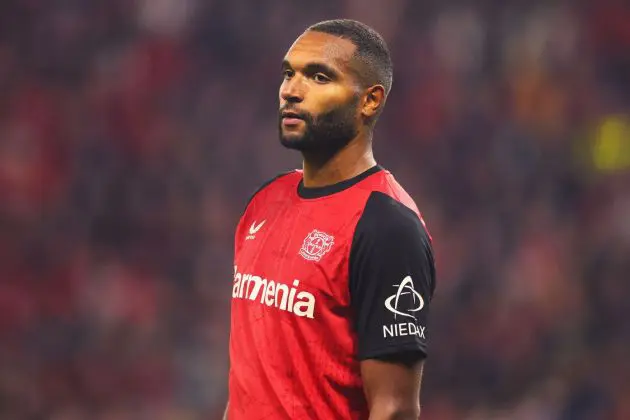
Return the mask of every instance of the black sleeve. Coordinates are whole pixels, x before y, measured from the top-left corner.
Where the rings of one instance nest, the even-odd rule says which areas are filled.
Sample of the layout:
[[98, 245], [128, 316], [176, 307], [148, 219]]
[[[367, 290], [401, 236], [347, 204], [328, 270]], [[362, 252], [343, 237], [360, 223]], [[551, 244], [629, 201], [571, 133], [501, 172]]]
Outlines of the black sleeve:
[[433, 253], [429, 235], [417, 214], [396, 200], [382, 193], [373, 192], [355, 229], [349, 261], [350, 276], [349, 283], [351, 300], [355, 316], [355, 326], [358, 337], [358, 359], [390, 357], [400, 354], [416, 353], [419, 357], [426, 358], [427, 350], [429, 305], [435, 288], [435, 271]]

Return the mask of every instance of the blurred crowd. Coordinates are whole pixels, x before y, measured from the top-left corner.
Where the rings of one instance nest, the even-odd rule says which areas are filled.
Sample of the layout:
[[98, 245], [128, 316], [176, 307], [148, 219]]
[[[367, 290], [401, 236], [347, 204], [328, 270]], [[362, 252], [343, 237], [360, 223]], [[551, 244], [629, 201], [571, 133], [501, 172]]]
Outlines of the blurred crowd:
[[233, 229], [251, 193], [266, 179], [301, 164], [298, 155], [282, 149], [277, 140], [277, 90], [281, 81], [280, 62], [288, 47], [306, 26], [329, 17], [354, 17], [374, 26], [389, 42], [395, 65], [394, 88], [375, 135], [376, 156], [415, 197], [435, 241], [439, 285], [432, 309], [432, 340], [422, 393], [423, 417], [429, 420], [628, 420], [630, 414], [630, 321], [630, 134], [630, 7], [622, 0], [577, 1], [499, 0], [423, 1], [401, 0], [290, 1], [130, 0], [2, 0], [0, 10], [0, 418], [10, 420], [182, 420], [219, 419], [227, 398], [227, 349], [232, 271]]

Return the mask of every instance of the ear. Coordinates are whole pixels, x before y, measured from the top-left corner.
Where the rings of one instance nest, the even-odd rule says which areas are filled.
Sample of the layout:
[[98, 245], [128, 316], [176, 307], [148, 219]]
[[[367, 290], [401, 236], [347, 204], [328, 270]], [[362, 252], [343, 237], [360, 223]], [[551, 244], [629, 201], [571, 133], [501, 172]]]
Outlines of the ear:
[[385, 100], [385, 88], [381, 85], [374, 85], [367, 89], [363, 98], [361, 113], [366, 119], [370, 119], [377, 115], [379, 111], [384, 104]]

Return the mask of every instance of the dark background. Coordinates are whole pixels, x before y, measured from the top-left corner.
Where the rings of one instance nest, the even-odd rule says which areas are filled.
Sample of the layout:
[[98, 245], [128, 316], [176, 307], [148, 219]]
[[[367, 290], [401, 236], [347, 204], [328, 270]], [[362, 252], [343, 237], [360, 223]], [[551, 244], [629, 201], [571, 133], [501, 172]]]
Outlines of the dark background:
[[0, 418], [10, 420], [218, 419], [225, 404], [233, 229], [249, 195], [266, 179], [301, 164], [299, 155], [282, 149], [277, 140], [277, 90], [281, 81], [280, 63], [286, 50], [306, 26], [326, 18], [353, 17], [376, 27], [390, 43], [396, 68], [393, 90], [375, 136], [376, 155], [416, 199], [435, 240], [439, 283], [432, 311], [433, 336], [423, 391], [424, 418], [431, 420], [565, 420], [630, 418], [630, 305], [630, 8], [621, 1], [477, 1], [347, 0], [343, 1], [61, 0], [1, 0], [0, 13]]

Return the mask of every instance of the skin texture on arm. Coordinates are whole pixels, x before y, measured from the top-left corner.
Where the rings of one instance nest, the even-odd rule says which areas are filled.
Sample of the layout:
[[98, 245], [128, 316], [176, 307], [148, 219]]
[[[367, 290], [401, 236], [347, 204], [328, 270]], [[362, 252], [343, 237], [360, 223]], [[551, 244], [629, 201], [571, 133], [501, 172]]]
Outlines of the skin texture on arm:
[[400, 356], [376, 359], [369, 359], [361, 362], [361, 372], [364, 384], [364, 389], [370, 412], [369, 420], [417, 420], [420, 415], [420, 391], [424, 361], [413, 354], [408, 354]]

